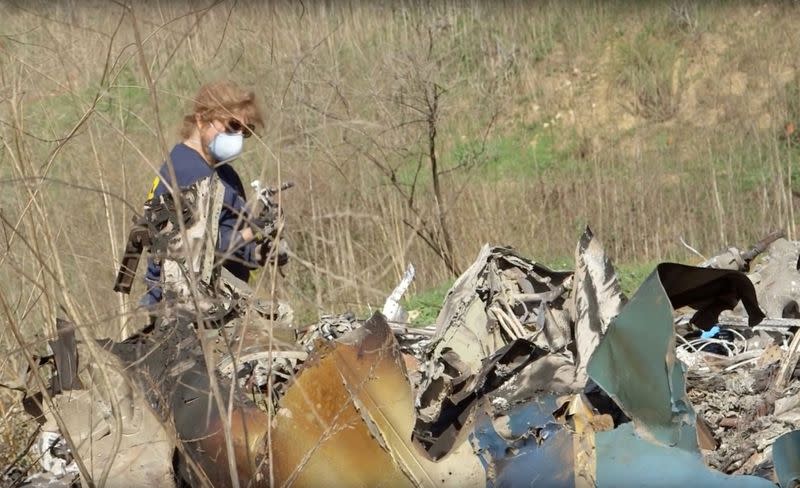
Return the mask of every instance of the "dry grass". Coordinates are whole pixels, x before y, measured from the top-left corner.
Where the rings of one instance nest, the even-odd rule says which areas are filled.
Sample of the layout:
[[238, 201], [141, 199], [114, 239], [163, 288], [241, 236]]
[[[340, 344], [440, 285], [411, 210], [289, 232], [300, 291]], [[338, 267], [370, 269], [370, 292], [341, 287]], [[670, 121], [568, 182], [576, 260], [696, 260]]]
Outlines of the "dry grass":
[[[428, 288], [451, 278], [446, 265], [414, 232], [424, 228], [440, 237], [428, 164], [428, 129], [417, 109], [431, 85], [445, 88], [437, 124], [437, 154], [444, 168], [442, 196], [457, 266], [465, 267], [485, 241], [511, 245], [546, 262], [570, 255], [582, 226], [590, 224], [619, 262], [691, 259], [679, 242], [680, 236], [707, 254], [727, 245], [744, 245], [777, 226], [795, 236], [792, 184], [797, 178], [797, 150], [792, 141], [779, 138], [784, 122], [799, 122], [796, 53], [800, 9], [792, 4], [627, 2], [433, 2], [303, 2], [150, 2], [133, 5], [157, 96], [151, 96], [139, 62], [131, 16], [115, 3], [61, 2], [9, 2], [0, 4], [0, 289], [3, 314], [0, 347], [9, 352], [21, 351], [9, 328], [20, 330], [32, 349], [41, 351], [59, 313], [68, 315], [90, 335], [117, 337], [143, 320], [133, 309], [137, 296], [120, 297], [110, 290], [132, 214], [138, 209], [164, 156], [160, 136], [171, 146], [188, 99], [203, 81], [230, 76], [260, 93], [269, 118], [260, 140], [251, 140], [238, 167], [245, 180], [295, 180], [297, 187], [286, 194], [287, 234], [296, 256], [278, 287], [306, 322], [320, 313], [379, 306], [410, 261], [418, 268], [417, 289]], [[4, 353], [0, 376], [12, 378], [21, 357]]]

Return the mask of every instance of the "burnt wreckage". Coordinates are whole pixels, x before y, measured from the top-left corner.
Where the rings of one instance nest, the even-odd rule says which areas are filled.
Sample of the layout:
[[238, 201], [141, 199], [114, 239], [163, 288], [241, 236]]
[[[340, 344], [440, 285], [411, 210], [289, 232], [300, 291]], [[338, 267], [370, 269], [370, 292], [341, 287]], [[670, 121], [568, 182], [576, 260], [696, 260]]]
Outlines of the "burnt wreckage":
[[119, 341], [79, 342], [70, 323], [59, 323], [59, 337], [50, 344], [55, 371], [45, 393], [32, 387], [24, 401], [29, 413], [44, 423], [38, 444], [48, 471], [29, 477], [28, 484], [80, 481], [109, 486], [196, 485], [229, 486], [512, 486], [536, 484], [547, 486], [796, 486], [800, 481], [800, 384], [796, 372], [800, 346], [798, 297], [800, 243], [773, 236], [748, 253], [731, 249], [698, 267], [669, 263], [659, 265], [629, 300], [622, 294], [614, 268], [598, 240], [587, 229], [577, 245], [574, 271], [557, 271], [527, 259], [508, 248], [486, 246], [448, 292], [434, 327], [405, 327], [399, 300], [414, 275], [411, 267], [381, 312], [362, 322], [351, 315], [329, 316], [310, 327], [297, 329], [278, 304], [260, 301], [248, 287], [213, 265], [213, 243], [204, 229], [217, 207], [213, 179], [194, 189], [192, 219], [166, 218], [140, 242], [162, 245], [170, 305], [150, 331]]

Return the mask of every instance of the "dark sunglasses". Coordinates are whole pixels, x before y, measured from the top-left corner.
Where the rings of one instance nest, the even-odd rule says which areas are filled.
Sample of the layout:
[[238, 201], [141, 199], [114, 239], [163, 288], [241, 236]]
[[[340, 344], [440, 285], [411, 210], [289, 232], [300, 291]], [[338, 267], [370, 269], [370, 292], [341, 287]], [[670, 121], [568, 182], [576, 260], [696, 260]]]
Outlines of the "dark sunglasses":
[[244, 138], [248, 138], [254, 133], [255, 127], [253, 124], [242, 124], [239, 120], [235, 119], [230, 119], [224, 123], [226, 133], [242, 133]]

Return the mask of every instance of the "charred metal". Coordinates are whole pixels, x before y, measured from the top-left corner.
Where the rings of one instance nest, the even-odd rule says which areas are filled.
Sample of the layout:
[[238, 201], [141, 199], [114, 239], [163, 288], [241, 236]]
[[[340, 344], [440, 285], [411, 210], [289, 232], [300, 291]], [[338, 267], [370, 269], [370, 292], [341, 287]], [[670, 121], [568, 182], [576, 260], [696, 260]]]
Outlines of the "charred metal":
[[525, 258], [511, 248], [486, 246], [450, 290], [433, 327], [416, 329], [405, 325], [400, 299], [415, 273], [411, 267], [381, 312], [362, 322], [353, 315], [327, 316], [310, 327], [296, 328], [276, 304], [258, 302], [242, 285], [223, 275], [209, 287], [213, 292], [203, 320], [188, 320], [184, 314], [167, 315], [151, 328], [124, 341], [92, 344], [103, 364], [87, 364], [86, 344], [76, 339], [70, 324], [59, 323], [59, 337], [51, 343], [53, 373], [46, 393], [31, 387], [26, 400], [28, 411], [42, 422], [45, 439], [58, 441], [64, 435], [54, 421], [67, 428], [71, 444], [86, 461], [90, 480], [79, 476], [67, 448], [47, 465], [64, 479], [115, 486], [182, 485], [205, 486], [516, 486], [533, 482], [548, 486], [797, 486], [800, 479], [800, 381], [796, 372], [800, 353], [798, 267], [800, 245], [775, 234], [745, 253], [732, 248], [697, 267], [674, 263], [660, 263], [630, 299], [622, 293], [614, 267], [599, 241], [586, 229], [575, 250], [575, 270], [555, 270]]

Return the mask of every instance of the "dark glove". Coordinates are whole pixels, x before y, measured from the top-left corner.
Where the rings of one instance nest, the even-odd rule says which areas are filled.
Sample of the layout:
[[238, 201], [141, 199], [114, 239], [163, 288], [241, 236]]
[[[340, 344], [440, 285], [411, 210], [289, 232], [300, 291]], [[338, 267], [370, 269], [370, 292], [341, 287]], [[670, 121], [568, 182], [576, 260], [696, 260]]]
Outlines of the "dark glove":
[[265, 240], [256, 245], [256, 252], [259, 257], [259, 263], [262, 267], [268, 263], [273, 263], [277, 261], [278, 266], [283, 266], [287, 263], [289, 258], [288, 253], [289, 247], [285, 239], [281, 239], [277, 242], [270, 240]]

